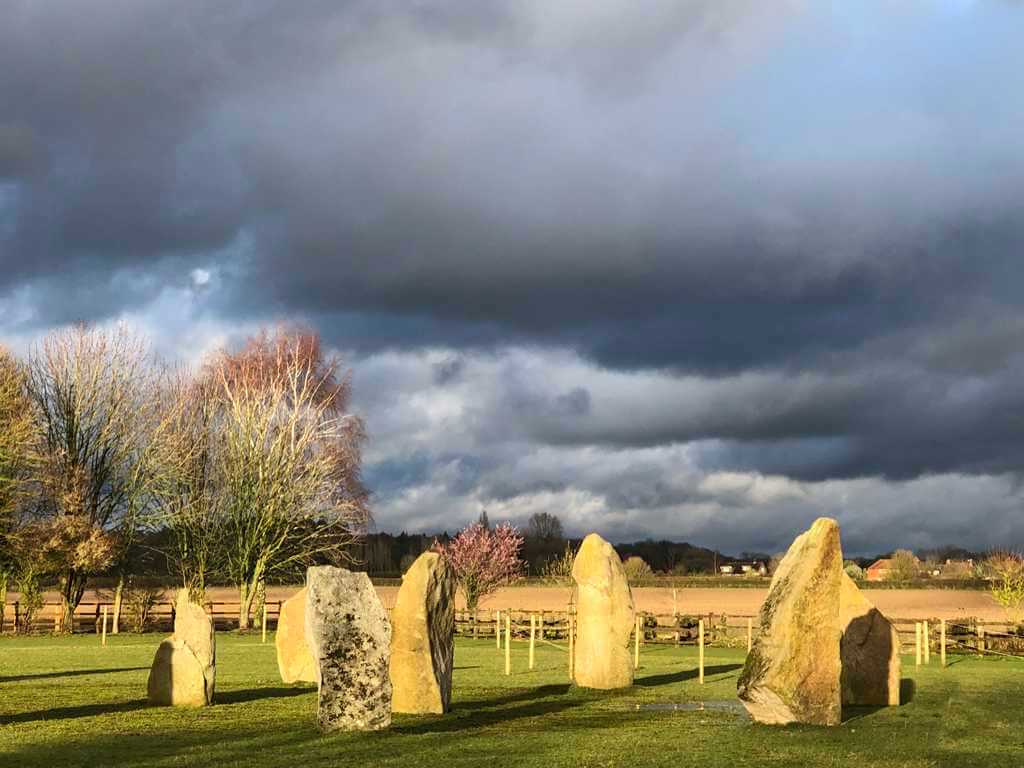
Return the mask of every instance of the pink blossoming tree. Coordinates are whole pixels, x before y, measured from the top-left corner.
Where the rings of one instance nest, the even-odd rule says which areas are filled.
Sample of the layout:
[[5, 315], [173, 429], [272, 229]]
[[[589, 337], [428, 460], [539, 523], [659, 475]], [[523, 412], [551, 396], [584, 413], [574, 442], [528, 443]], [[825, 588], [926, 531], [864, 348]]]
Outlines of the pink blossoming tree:
[[434, 545], [453, 569], [458, 584], [464, 594], [469, 612], [475, 612], [481, 599], [494, 592], [497, 588], [518, 578], [522, 573], [524, 563], [519, 556], [523, 540], [517, 529], [505, 522], [490, 530], [479, 523], [474, 523], [463, 530], [446, 545]]

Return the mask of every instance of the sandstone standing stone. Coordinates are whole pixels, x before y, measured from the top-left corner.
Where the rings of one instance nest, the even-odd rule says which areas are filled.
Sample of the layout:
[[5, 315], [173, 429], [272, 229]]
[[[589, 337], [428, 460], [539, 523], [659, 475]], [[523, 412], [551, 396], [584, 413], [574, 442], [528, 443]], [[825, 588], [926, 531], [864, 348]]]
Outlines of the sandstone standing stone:
[[841, 717], [840, 675], [840, 620], [839, 613], [842, 561], [838, 523], [828, 518], [818, 518], [810, 529], [795, 540], [774, 575], [768, 596], [761, 610], [761, 631], [752, 648], [738, 682], [738, 694], [753, 718], [761, 723], [780, 724], [792, 722], [826, 725], [839, 724]]
[[307, 570], [306, 637], [315, 662], [318, 687], [318, 727], [324, 732], [339, 730], [380, 730], [390, 725], [392, 688], [388, 674], [391, 629], [387, 614], [366, 574], [330, 566], [317, 566]]
[[842, 633], [840, 644], [842, 705], [855, 706], [898, 706], [900, 702], [900, 685], [901, 667], [899, 638], [895, 628], [884, 615], [868, 601], [850, 577], [843, 572], [840, 599], [840, 625]]
[[280, 674], [284, 683], [305, 682], [316, 682], [316, 664], [306, 639], [305, 620], [305, 612], [307, 596], [307, 589], [303, 588], [281, 605], [275, 637], [275, 643]]
[[576, 636], [574, 661], [575, 681], [580, 686], [599, 689], [611, 689], [631, 686], [633, 681], [633, 661], [628, 647], [634, 620], [634, 606], [631, 591], [620, 559], [613, 547], [595, 532], [585, 538], [575, 558], [572, 570], [577, 592]]
[[450, 701], [453, 659], [455, 581], [452, 573], [443, 558], [436, 552], [422, 553], [405, 574], [391, 618], [393, 635], [391, 645], [390, 678], [393, 689], [392, 712], [415, 714], [435, 713], [442, 714], [448, 710]]
[[210, 618], [202, 608], [189, 600], [187, 590], [179, 590], [175, 607], [174, 634], [160, 643], [152, 666], [147, 685], [148, 699], [152, 704], [166, 706], [202, 706], [211, 704], [214, 696], [216, 663], [214, 627]]

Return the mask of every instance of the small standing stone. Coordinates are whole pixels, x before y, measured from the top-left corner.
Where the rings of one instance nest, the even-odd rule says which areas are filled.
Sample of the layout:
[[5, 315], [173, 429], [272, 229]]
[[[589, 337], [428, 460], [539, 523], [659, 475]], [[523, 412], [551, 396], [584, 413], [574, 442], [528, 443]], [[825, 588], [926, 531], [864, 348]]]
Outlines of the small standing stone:
[[634, 606], [631, 591], [620, 558], [611, 545], [595, 532], [585, 538], [575, 558], [572, 573], [577, 588], [576, 637], [574, 649], [574, 678], [577, 685], [598, 689], [613, 689], [631, 686], [633, 681], [633, 662], [629, 650], [629, 641], [634, 622]]
[[181, 589], [178, 594], [175, 609], [175, 623], [173, 635], [161, 642], [152, 665], [147, 686], [148, 699], [152, 704], [164, 706], [202, 706], [211, 704], [214, 696], [216, 663], [214, 627], [210, 618], [200, 606], [190, 601], [187, 590]]
[[454, 602], [455, 584], [453, 576], [442, 556], [435, 552], [425, 552], [419, 556], [404, 576], [392, 616], [393, 635], [391, 644], [390, 677], [393, 688], [392, 712], [418, 714], [432, 713], [441, 714], [448, 711], [451, 692], [454, 640]]
[[281, 676], [284, 683], [305, 682], [316, 682], [316, 664], [306, 639], [305, 616], [307, 589], [304, 587], [281, 605], [275, 638], [276, 655]]
[[899, 638], [894, 626], [865, 596], [849, 576], [843, 573], [840, 599], [840, 619], [842, 634], [840, 645], [842, 704], [854, 706], [898, 706], [900, 702], [900, 688], [901, 666]]
[[338, 730], [378, 730], [390, 726], [392, 688], [388, 673], [391, 629], [387, 614], [367, 574], [330, 566], [310, 567], [307, 572], [306, 635], [316, 666], [318, 689], [318, 726], [323, 733]]

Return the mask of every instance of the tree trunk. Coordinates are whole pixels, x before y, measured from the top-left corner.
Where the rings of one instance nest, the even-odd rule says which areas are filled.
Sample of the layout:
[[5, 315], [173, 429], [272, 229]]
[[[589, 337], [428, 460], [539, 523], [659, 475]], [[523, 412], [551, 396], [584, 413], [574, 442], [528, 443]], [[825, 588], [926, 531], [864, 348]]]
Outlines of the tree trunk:
[[122, 571], [119, 575], [117, 584], [114, 595], [113, 612], [111, 627], [111, 633], [115, 635], [119, 633], [119, 625], [123, 601], [123, 594], [125, 583], [125, 575]]
[[6, 570], [0, 573], [0, 633], [3, 632], [5, 618], [8, 584], [9, 574]]
[[250, 625], [251, 606], [254, 596], [255, 590], [251, 589], [248, 582], [243, 582], [239, 587], [239, 632], [249, 631]]
[[55, 625], [55, 633], [72, 634], [74, 630], [74, 613], [83, 598], [87, 576], [74, 569], [69, 569], [66, 573], [62, 587], [61, 600], [61, 612]]

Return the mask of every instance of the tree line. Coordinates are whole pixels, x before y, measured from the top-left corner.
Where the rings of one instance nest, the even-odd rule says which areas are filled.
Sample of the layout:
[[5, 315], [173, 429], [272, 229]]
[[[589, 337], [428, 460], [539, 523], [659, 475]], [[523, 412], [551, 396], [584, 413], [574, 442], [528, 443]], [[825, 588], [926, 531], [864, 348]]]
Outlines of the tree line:
[[347, 562], [351, 544], [365, 531], [369, 518], [367, 495], [360, 478], [363, 425], [349, 410], [350, 380], [337, 358], [326, 355], [315, 332], [285, 327], [258, 332], [238, 347], [214, 349], [194, 367], [175, 366], [159, 359], [144, 338], [125, 327], [104, 329], [82, 325], [49, 333], [21, 359], [0, 347], [0, 613], [10, 586], [21, 593], [23, 620], [29, 622], [41, 603], [42, 584], [57, 583], [62, 604], [57, 631], [72, 631], [74, 614], [92, 578], [111, 573], [115, 580], [113, 625], [117, 628], [125, 588], [158, 557], [197, 600], [213, 580], [230, 583], [239, 590], [239, 627], [248, 628], [254, 604], [269, 578], [300, 574], [308, 564]]

